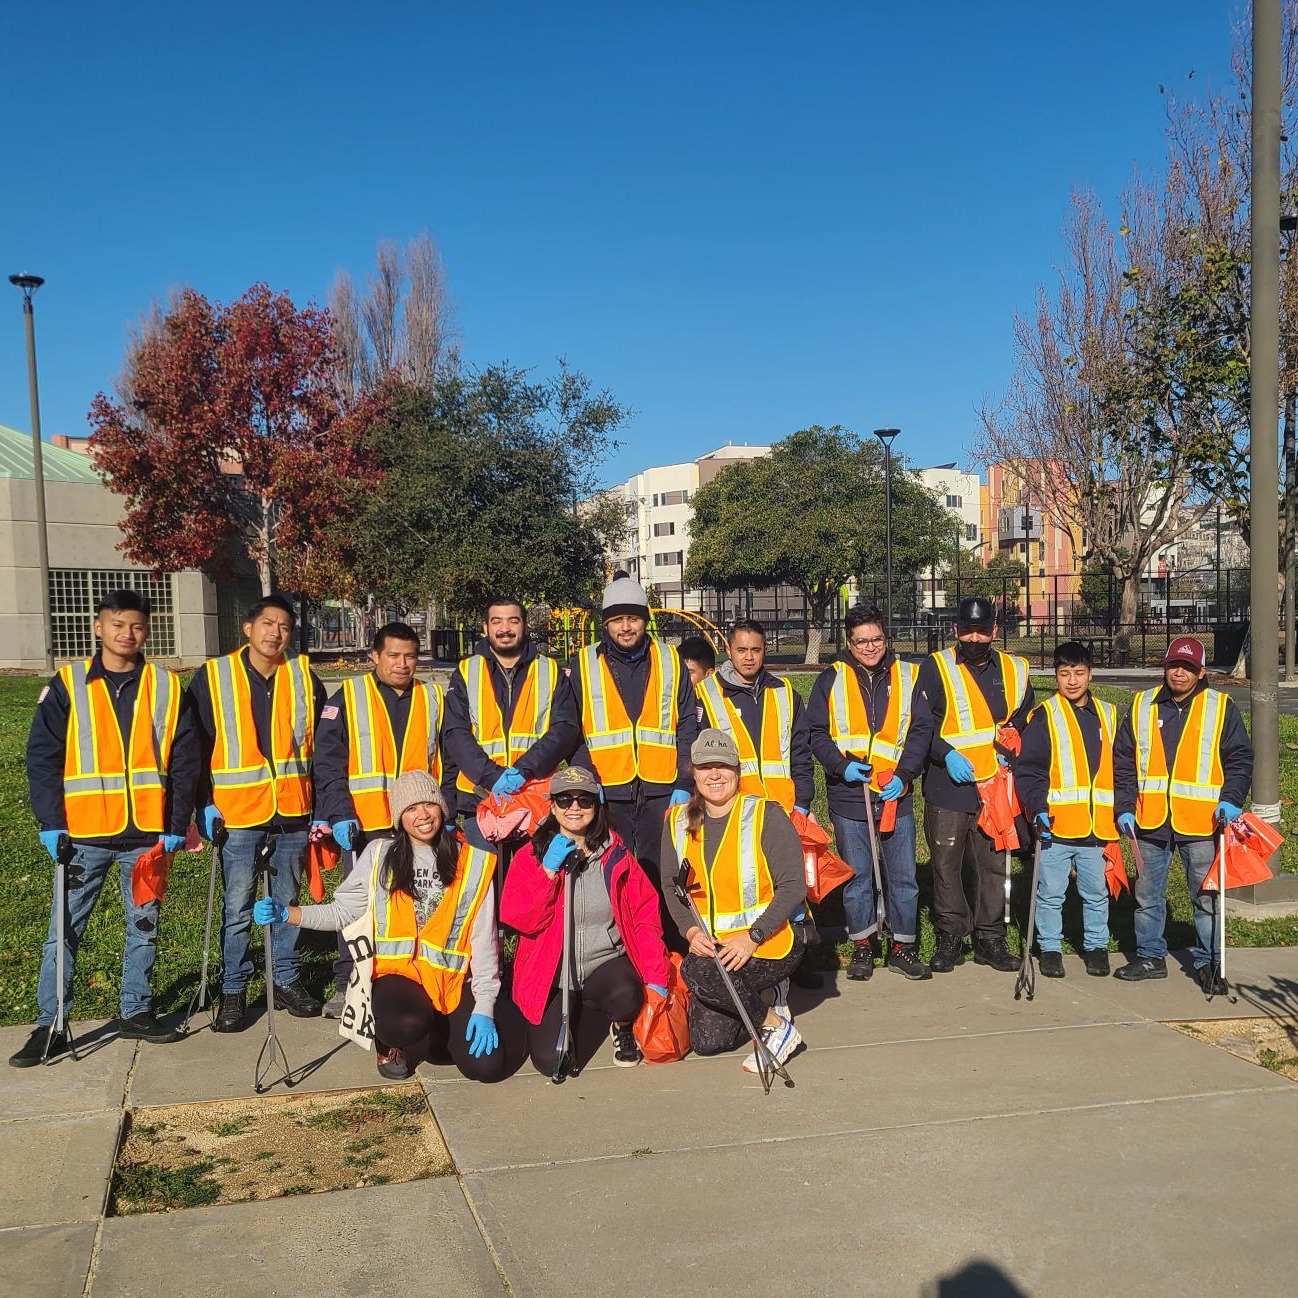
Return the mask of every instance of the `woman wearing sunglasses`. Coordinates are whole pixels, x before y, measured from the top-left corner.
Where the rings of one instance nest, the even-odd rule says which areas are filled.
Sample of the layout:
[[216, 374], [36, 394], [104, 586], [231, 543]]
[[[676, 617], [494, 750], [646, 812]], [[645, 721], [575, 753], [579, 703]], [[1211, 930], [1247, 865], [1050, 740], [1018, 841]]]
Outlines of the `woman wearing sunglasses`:
[[501, 921], [520, 933], [513, 969], [513, 998], [528, 1023], [528, 1050], [534, 1066], [545, 1076], [553, 1074], [563, 1007], [560, 988], [563, 941], [563, 869], [571, 870], [573, 924], [570, 937], [572, 999], [570, 1024], [576, 1039], [589, 1038], [593, 1019], [609, 1025], [616, 1066], [633, 1067], [641, 1059], [631, 1028], [643, 1002], [645, 985], [666, 996], [669, 969], [657, 894], [641, 866], [611, 829], [599, 785], [591, 771], [572, 766], [555, 773], [549, 783], [552, 811], [511, 863], [501, 896]]

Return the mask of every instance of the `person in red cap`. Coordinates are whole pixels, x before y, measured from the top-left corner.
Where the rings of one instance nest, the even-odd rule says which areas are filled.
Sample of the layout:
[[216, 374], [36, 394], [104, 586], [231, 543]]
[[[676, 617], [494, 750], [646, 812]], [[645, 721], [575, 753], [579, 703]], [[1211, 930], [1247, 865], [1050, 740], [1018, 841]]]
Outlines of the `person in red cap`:
[[1206, 648], [1196, 637], [1184, 635], [1172, 641], [1165, 656], [1163, 685], [1136, 694], [1130, 713], [1121, 722], [1114, 743], [1115, 808], [1119, 832], [1140, 841], [1143, 866], [1135, 883], [1137, 955], [1113, 975], [1124, 982], [1166, 977], [1165, 890], [1173, 850], [1182, 858], [1193, 906], [1196, 942], [1191, 951], [1196, 977], [1205, 991], [1224, 992], [1213, 958], [1213, 904], [1200, 890], [1214, 857], [1213, 834], [1217, 822], [1229, 823], [1240, 815], [1251, 781], [1253, 749], [1238, 708], [1227, 695], [1206, 685]]

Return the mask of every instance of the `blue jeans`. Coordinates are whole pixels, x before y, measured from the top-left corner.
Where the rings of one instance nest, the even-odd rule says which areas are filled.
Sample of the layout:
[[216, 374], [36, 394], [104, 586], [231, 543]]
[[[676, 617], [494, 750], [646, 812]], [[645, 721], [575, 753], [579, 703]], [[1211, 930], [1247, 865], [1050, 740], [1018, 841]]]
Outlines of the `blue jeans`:
[[1041, 852], [1036, 914], [1036, 931], [1041, 951], [1058, 952], [1062, 950], [1062, 906], [1072, 869], [1076, 868], [1078, 890], [1083, 906], [1084, 949], [1089, 950], [1107, 950], [1109, 940], [1108, 917], [1108, 891], [1105, 876], [1104, 847], [1087, 846], [1056, 839]]
[[[915, 850], [916, 836], [914, 816], [899, 816], [893, 831], [879, 836], [881, 851], [881, 869], [888, 921], [894, 940], [906, 944], [914, 943], [917, 935], [918, 893]], [[876, 901], [868, 822], [831, 815], [837, 850], [854, 871], [855, 877], [844, 885], [843, 900], [850, 940], [861, 940], [872, 931], [876, 923]]]
[[[1165, 934], [1166, 888], [1173, 848], [1171, 844], [1159, 845], [1141, 838], [1140, 845], [1143, 865], [1135, 884], [1136, 908], [1134, 922], [1138, 956], [1165, 959], [1168, 949]], [[1190, 950], [1196, 968], [1212, 962], [1215, 949], [1214, 924], [1217, 894], [1205, 894], [1200, 891], [1202, 883], [1213, 863], [1215, 851], [1213, 840], [1178, 841], [1175, 845], [1185, 869], [1188, 887], [1193, 903], [1193, 918], [1197, 942]]]
[[[70, 1010], [76, 953], [111, 866], [118, 862], [125, 917], [125, 935], [119, 1004], [122, 1017], [131, 1017], [151, 1010], [150, 974], [155, 960], [160, 907], [156, 901], [137, 907], [132, 900], [131, 876], [136, 860], [149, 849], [145, 847], [120, 851], [83, 842], [75, 843], [75, 855], [67, 867], [64, 945], [64, 979], [65, 1011]], [[55, 1021], [57, 1006], [57, 916], [52, 903], [48, 935], [43, 947], [37, 994], [38, 1009], [37, 1026], [47, 1026]]]
[[[285, 833], [273, 833], [260, 829], [230, 829], [224, 849], [224, 893], [222, 927], [222, 993], [229, 994], [245, 991], [254, 967], [250, 952], [253, 903], [261, 893], [260, 882], [254, 874], [255, 851], [265, 841], [273, 843], [271, 896], [286, 906], [297, 902], [308, 835], [307, 829]], [[271, 927], [274, 983], [287, 986], [298, 978], [300, 965], [297, 950], [300, 928], [287, 924], [277, 924]]]

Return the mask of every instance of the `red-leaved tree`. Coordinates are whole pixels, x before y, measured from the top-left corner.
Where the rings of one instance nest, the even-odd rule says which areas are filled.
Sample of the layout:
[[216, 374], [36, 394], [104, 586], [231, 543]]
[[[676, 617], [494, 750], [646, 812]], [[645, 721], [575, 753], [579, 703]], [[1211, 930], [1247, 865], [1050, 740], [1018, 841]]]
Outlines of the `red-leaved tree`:
[[127, 500], [121, 548], [133, 561], [160, 570], [199, 568], [218, 578], [227, 575], [236, 556], [245, 554], [259, 571], [263, 593], [281, 581], [314, 596], [347, 593], [333, 588], [346, 567], [326, 538], [327, 524], [369, 473], [359, 450], [358, 420], [343, 417], [336, 394], [329, 313], [312, 306], [299, 310], [288, 296], [259, 283], [225, 307], [187, 288], [166, 311], [154, 314], [131, 344], [115, 401], [101, 391], [90, 408], [91, 456], [109, 486]]

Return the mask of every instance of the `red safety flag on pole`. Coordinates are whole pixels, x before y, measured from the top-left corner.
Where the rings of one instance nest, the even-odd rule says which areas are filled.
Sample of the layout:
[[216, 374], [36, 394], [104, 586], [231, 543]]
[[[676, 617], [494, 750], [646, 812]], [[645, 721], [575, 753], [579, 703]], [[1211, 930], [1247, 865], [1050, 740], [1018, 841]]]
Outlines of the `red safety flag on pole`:
[[[876, 823], [877, 832], [883, 834], [892, 832], [895, 828], [898, 811], [898, 800], [882, 801], [879, 816]], [[879, 767], [874, 774], [875, 783], [881, 788], [887, 785], [895, 774], [895, 768]]]
[[1131, 891], [1131, 883], [1123, 856], [1120, 843], [1115, 841], [1106, 844], [1104, 849], [1105, 871], [1105, 879], [1112, 898], [1117, 899], [1122, 893]]
[[322, 824], [313, 827], [310, 832], [304, 863], [310, 896], [314, 902], [321, 903], [325, 895], [323, 873], [337, 868], [341, 858], [341, 849], [333, 838], [330, 830]]
[[172, 858], [164, 853], [162, 842], [160, 841], [138, 858], [132, 870], [132, 898], [135, 906], [142, 906], [154, 901], [161, 902], [165, 895]]
[[1267, 881], [1273, 877], [1268, 861], [1284, 842], [1276, 827], [1259, 819], [1252, 812], [1247, 812], [1223, 828], [1224, 850], [1214, 862], [1203, 882], [1202, 891], [1214, 892], [1219, 890], [1219, 863], [1224, 855], [1225, 890]]

